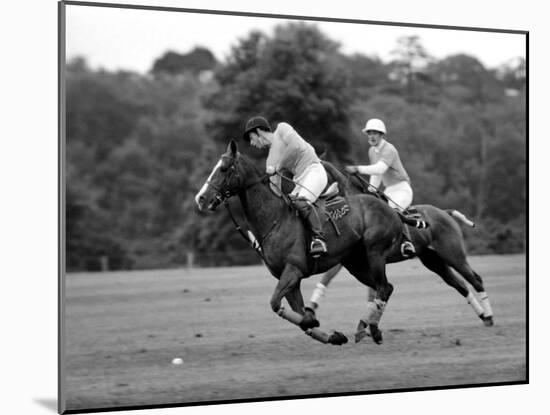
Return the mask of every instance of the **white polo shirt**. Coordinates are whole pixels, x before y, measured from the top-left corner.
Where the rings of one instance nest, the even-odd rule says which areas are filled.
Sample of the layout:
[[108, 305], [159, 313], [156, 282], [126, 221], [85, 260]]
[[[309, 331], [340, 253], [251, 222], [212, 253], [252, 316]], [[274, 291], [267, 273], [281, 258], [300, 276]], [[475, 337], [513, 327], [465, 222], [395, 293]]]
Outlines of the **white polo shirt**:
[[382, 174], [382, 182], [386, 188], [404, 181], [410, 183], [410, 179], [401, 162], [397, 149], [390, 143], [384, 139], [382, 139], [379, 145], [375, 147], [370, 147], [368, 155], [369, 155], [369, 160], [371, 165], [375, 164], [380, 161], [382, 161], [388, 165], [388, 169]]

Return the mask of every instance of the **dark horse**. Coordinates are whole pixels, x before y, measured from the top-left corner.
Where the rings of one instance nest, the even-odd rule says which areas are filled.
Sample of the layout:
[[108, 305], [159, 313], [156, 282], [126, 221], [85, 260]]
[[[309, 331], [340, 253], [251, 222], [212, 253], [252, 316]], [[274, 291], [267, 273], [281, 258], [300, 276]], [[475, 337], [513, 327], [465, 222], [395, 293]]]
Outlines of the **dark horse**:
[[[231, 140], [226, 151], [221, 157], [195, 199], [199, 209], [213, 211], [228, 198], [237, 195], [242, 203], [244, 214], [257, 238], [265, 264], [278, 281], [270, 301], [272, 310], [300, 327], [315, 338], [326, 343], [341, 344], [346, 342], [345, 336], [337, 332], [329, 337], [319, 335], [317, 319], [304, 320], [305, 307], [300, 287], [301, 280], [315, 274], [323, 273], [341, 263], [361, 283], [376, 290], [377, 312], [368, 324], [374, 339], [378, 331], [378, 323], [385, 305], [392, 294], [393, 288], [386, 278], [386, 263], [401, 240], [402, 224], [398, 214], [380, 199], [364, 194], [349, 194], [345, 199], [350, 211], [339, 219], [337, 227], [329, 223], [325, 224], [324, 231], [326, 236], [329, 255], [319, 258], [311, 258], [308, 252], [308, 242], [309, 236], [295, 211], [286, 204], [284, 199], [276, 195], [270, 188], [268, 176], [261, 174], [251, 161], [239, 153], [236, 142]], [[281, 307], [283, 297], [287, 300], [293, 312], [288, 311]]]
[[[443, 210], [432, 205], [425, 204], [413, 206], [429, 224], [428, 228], [418, 229], [413, 226], [409, 227], [410, 238], [414, 245], [419, 259], [426, 267], [437, 274], [449, 285], [457, 290], [468, 302], [487, 327], [493, 325], [493, 313], [481, 278], [472, 268], [467, 261], [462, 232], [455, 219], [472, 228], [474, 224], [461, 213], [453, 209]], [[337, 181], [347, 194], [370, 193], [367, 183], [356, 175], [348, 175], [341, 172], [329, 163], [323, 162], [330, 179]], [[337, 265], [322, 276], [320, 290], [324, 291], [332, 279], [341, 269], [342, 265]], [[314, 311], [317, 307], [321, 295], [316, 295], [306, 309], [306, 315], [308, 319], [314, 319]], [[407, 259], [400, 255], [396, 245], [387, 258], [387, 263], [399, 262]], [[359, 323], [356, 335], [356, 342], [365, 335], [364, 329], [370, 323], [363, 318]], [[457, 271], [474, 288], [481, 300], [481, 306], [463, 280], [456, 275], [453, 270]], [[375, 301], [375, 293], [369, 291], [368, 303]], [[379, 194], [372, 196], [379, 197], [384, 196]]]

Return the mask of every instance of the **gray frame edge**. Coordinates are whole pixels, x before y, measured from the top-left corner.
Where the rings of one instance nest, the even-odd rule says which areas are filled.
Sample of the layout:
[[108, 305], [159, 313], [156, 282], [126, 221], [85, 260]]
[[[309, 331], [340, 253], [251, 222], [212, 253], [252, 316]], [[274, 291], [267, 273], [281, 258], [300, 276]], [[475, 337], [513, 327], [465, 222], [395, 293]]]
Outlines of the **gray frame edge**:
[[66, 247], [65, 241], [66, 237], [65, 209], [65, 168], [66, 132], [66, 87], [65, 83], [66, 39], [66, 4], [63, 0], [58, 3], [58, 394], [57, 398], [58, 402], [58, 413], [63, 414], [66, 410], [66, 387], [65, 376], [66, 374], [65, 359], [65, 281], [66, 267], [65, 263], [66, 253], [65, 251]]
[[318, 21], [327, 22], [369, 24], [373, 25], [396, 26], [401, 26], [432, 29], [475, 31], [516, 34], [527, 34], [527, 30], [493, 28], [483, 27], [473, 27], [453, 25], [441, 25], [424, 23], [404, 22], [381, 21], [362, 19], [338, 18], [322, 16], [311, 16], [295, 15], [277, 14], [254, 12], [188, 8], [145, 5], [118, 3], [100, 2], [69, 0], [62, 0], [66, 5], [111, 8], [141, 10], [164, 11], [191, 13], [250, 17], [271, 18], [293, 20]]

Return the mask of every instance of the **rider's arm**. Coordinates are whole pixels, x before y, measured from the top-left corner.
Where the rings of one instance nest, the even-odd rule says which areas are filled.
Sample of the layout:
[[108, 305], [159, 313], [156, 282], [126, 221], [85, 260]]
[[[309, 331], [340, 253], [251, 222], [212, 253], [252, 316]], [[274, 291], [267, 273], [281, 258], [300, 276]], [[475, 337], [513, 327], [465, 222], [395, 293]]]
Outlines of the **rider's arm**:
[[274, 186], [276, 194], [280, 194], [282, 191], [281, 181], [281, 177], [278, 175], [274, 175], [276, 176], [271, 176], [269, 179], [271, 183], [272, 189]]
[[369, 181], [370, 185], [376, 188], [376, 189], [380, 188], [382, 177], [381, 175], [371, 175]]
[[283, 159], [284, 152], [285, 146], [285, 142], [275, 133], [274, 139], [270, 147], [266, 162], [266, 173], [271, 174], [280, 170]]
[[369, 175], [381, 175], [385, 173], [389, 166], [383, 161], [381, 160], [376, 163], [371, 165], [363, 166], [357, 166], [358, 172], [362, 174]]

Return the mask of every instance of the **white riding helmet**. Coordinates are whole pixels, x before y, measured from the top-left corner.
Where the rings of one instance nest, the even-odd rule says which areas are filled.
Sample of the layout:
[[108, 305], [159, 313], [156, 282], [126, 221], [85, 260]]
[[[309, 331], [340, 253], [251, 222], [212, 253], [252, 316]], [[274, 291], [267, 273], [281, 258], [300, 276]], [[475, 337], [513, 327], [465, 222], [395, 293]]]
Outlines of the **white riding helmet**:
[[366, 124], [362, 132], [365, 133], [370, 130], [372, 130], [380, 132], [384, 134], [387, 134], [385, 125], [383, 121], [379, 119], [369, 119]]

